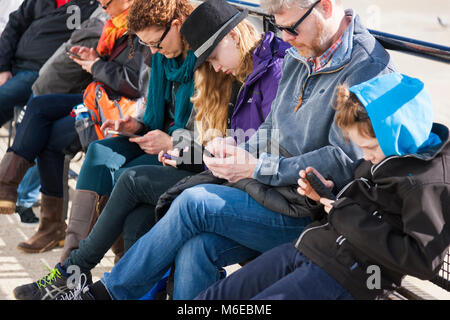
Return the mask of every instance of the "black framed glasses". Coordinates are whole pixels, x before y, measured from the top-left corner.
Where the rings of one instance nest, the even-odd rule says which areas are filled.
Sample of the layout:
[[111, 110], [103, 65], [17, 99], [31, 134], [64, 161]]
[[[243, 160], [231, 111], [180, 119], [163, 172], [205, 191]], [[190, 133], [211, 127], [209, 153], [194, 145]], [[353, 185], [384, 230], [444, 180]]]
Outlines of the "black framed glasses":
[[105, 5], [102, 5], [102, 9], [105, 10], [107, 9], [113, 0], [109, 0]]
[[281, 26], [276, 24], [273, 19], [270, 22], [274, 27], [281, 31], [285, 31], [291, 34], [291, 35], [298, 36], [297, 28], [311, 13], [315, 6], [321, 2], [321, 0], [317, 0], [308, 10], [294, 25], [288, 26]]
[[171, 22], [166, 28], [160, 39], [156, 42], [152, 43], [146, 43], [140, 39], [138, 38], [139, 43], [142, 45], [149, 46], [147, 47], [158, 49], [162, 49], [162, 47], [160, 45], [168, 33], [171, 28]]

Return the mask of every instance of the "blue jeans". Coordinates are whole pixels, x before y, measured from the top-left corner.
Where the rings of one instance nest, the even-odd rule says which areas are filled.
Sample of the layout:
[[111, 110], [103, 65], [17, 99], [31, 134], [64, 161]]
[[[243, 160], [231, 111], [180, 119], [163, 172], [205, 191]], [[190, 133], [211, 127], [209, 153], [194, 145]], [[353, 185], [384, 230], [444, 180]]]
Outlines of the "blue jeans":
[[24, 106], [27, 102], [29, 98], [32, 93], [32, 86], [39, 74], [37, 71], [23, 70], [12, 70], [13, 77], [7, 81], [4, 85], [0, 86], [0, 127], [13, 118], [14, 110], [14, 106]]
[[[126, 253], [110, 273], [105, 273], [102, 281], [113, 299], [138, 299], [148, 292], [164, 274], [175, 260], [182, 261], [177, 253], [184, 255], [186, 259], [191, 260], [191, 267], [195, 269], [203, 268], [210, 270], [215, 261], [202, 251], [208, 252], [227, 253], [227, 249], [236, 250], [236, 255], [230, 254], [224, 259], [219, 259], [219, 263], [230, 264], [240, 262], [246, 258], [254, 257], [255, 251], [264, 252], [280, 244], [294, 240], [303, 230], [306, 225], [310, 222], [310, 218], [295, 218], [287, 216], [268, 210], [259, 204], [245, 192], [231, 187], [207, 184], [197, 186], [186, 190], [177, 197], [164, 217], [147, 233], [138, 240]], [[189, 292], [183, 297], [177, 294], [178, 298], [190, 299], [217, 280], [214, 271], [208, 278], [207, 284], [201, 278], [190, 282]], [[209, 233], [220, 236], [211, 243], [207, 241], [190, 242], [198, 236], [205, 237], [203, 233]], [[249, 249], [244, 255], [235, 246], [243, 246]], [[175, 269], [180, 272], [179, 265], [175, 262]], [[179, 276], [184, 277], [190, 276], [186, 273]]]
[[37, 166], [34, 166], [28, 169], [24, 177], [18, 187], [17, 192], [18, 196], [16, 205], [21, 206], [27, 208], [32, 207], [37, 200], [39, 196], [40, 190], [40, 180], [39, 171]]
[[260, 300], [348, 300], [354, 298], [339, 283], [326, 272], [297, 250], [291, 242], [277, 247], [263, 254], [228, 277], [214, 284], [195, 298], [202, 300], [247, 300], [251, 299]]

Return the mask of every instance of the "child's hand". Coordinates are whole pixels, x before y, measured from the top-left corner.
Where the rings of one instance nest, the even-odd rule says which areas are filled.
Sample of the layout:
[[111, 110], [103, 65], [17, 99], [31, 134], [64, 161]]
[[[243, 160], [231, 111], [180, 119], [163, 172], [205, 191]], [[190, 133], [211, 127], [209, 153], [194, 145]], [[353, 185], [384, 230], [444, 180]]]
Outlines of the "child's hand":
[[315, 201], [319, 202], [321, 198], [311, 186], [307, 180], [306, 179], [306, 174], [310, 172], [314, 172], [314, 173], [325, 185], [326, 186], [331, 189], [333, 188], [334, 184], [331, 180], [325, 180], [321, 174], [316, 170], [312, 167], [307, 167], [306, 170], [301, 170], [299, 173], [300, 178], [298, 181], [299, 189], [298, 187], [297, 192], [301, 195], [306, 196], [311, 199]]
[[324, 205], [324, 209], [328, 215], [333, 207], [334, 200], [332, 200], [325, 198], [320, 198], [320, 203]]

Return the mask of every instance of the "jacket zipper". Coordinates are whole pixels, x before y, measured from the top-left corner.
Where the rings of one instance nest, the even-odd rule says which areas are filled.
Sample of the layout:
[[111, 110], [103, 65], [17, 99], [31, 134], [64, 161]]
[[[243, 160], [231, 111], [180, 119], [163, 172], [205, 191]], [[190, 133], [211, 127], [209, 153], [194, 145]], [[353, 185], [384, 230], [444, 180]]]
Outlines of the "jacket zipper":
[[[300, 107], [301, 107], [303, 100], [304, 91], [306, 87], [308, 80], [312, 77], [321, 74], [329, 74], [337, 72], [343, 69], [347, 64], [344, 65], [337, 69], [325, 72], [319, 72], [312, 74], [309, 72], [307, 77], [302, 87], [301, 94], [297, 105], [294, 109], [294, 112], [297, 112]], [[304, 62], [301, 59], [300, 61], [308, 67], [308, 72], [309, 70], [309, 65], [308, 65]]]
[[295, 245], [295, 247], [299, 247], [297, 246], [301, 243], [300, 242], [305, 234], [310, 231], [313, 230], [320, 228], [322, 228], [328, 225], [329, 223], [327, 222], [326, 224], [310, 228], [302, 232], [302, 233], [297, 241]]

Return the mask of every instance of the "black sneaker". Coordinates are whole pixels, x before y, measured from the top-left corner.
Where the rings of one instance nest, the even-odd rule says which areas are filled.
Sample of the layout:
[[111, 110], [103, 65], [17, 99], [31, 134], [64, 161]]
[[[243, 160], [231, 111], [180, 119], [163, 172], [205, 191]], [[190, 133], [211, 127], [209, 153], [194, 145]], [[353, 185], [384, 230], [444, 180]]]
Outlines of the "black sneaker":
[[[58, 296], [70, 291], [70, 289], [67, 285], [68, 277], [66, 273], [59, 263], [58, 263], [55, 268], [51, 270], [49, 269], [50, 273], [45, 276], [39, 280], [35, 282], [17, 287], [14, 289], [13, 293], [14, 297], [18, 300], [55, 300]], [[91, 275], [90, 273], [86, 276], [85, 274], [81, 274], [80, 278], [84, 276], [84, 282], [88, 282], [92, 283]]]
[[89, 287], [87, 284], [87, 279], [85, 275], [86, 274], [81, 274], [80, 279], [77, 286], [73, 289], [69, 290], [65, 293], [58, 295], [55, 300], [95, 300], [94, 296], [89, 292]]
[[16, 207], [16, 212], [17, 212], [20, 218], [21, 223], [29, 225], [34, 225], [38, 223], [39, 223], [39, 219], [34, 213], [31, 207], [29, 208], [18, 206]]

